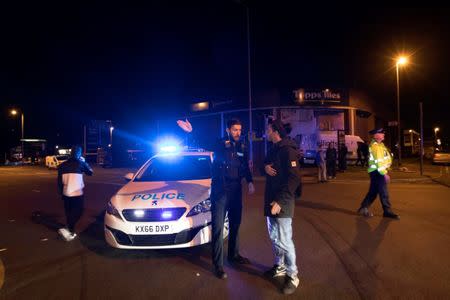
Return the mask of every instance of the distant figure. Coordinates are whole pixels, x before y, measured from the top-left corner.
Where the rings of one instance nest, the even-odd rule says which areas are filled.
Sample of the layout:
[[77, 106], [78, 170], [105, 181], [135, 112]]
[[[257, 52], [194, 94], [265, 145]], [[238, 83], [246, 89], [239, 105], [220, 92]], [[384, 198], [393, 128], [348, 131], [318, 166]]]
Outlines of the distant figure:
[[343, 142], [339, 150], [339, 170], [343, 172], [347, 169], [347, 160], [346, 155], [347, 157], [348, 150], [345, 144]]
[[328, 179], [332, 179], [336, 178], [336, 169], [337, 153], [336, 149], [334, 147], [333, 143], [329, 143], [328, 146], [326, 153], [326, 167], [327, 171]]
[[368, 166], [369, 154], [369, 145], [365, 142], [367, 141], [364, 141], [361, 146], [362, 146], [362, 150], [363, 162], [364, 162], [363, 166]]
[[67, 225], [67, 228], [62, 228], [57, 230], [66, 241], [72, 241], [77, 235], [75, 232], [75, 226], [81, 217], [84, 209], [84, 196], [83, 192], [84, 186], [83, 173], [91, 176], [93, 172], [92, 168], [86, 163], [84, 158], [81, 156], [82, 150], [80, 146], [73, 146], [71, 152], [71, 157], [58, 167], [58, 189], [63, 198]]
[[322, 147], [318, 147], [316, 154], [316, 164], [318, 168], [318, 181], [319, 183], [323, 183], [327, 181], [327, 177], [326, 158], [326, 154], [324, 150]]
[[361, 166], [364, 166], [363, 156], [362, 153], [363, 143], [361, 142], [357, 142], [357, 159], [355, 165], [356, 167], [360, 162]]
[[370, 185], [369, 190], [358, 210], [358, 214], [368, 217], [372, 217], [373, 215], [369, 210], [370, 206], [379, 194], [383, 210], [383, 217], [395, 219], [399, 219], [399, 216], [392, 211], [387, 188], [387, 185], [390, 181], [390, 177], [388, 174], [388, 170], [392, 163], [392, 158], [389, 150], [385, 146], [383, 142], [384, 138], [384, 132], [383, 128], [377, 128], [369, 132], [373, 137], [369, 147], [370, 158], [368, 172], [370, 176]]

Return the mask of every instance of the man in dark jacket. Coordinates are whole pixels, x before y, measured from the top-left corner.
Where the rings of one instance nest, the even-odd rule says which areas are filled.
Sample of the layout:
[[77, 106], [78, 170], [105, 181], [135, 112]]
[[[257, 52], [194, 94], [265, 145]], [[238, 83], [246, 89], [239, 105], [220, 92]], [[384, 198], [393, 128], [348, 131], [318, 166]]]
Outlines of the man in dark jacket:
[[335, 179], [336, 177], [336, 168], [337, 152], [335, 148], [334, 147], [333, 143], [329, 142], [328, 147], [326, 153], [327, 171], [329, 179]]
[[287, 137], [286, 130], [286, 126], [280, 120], [276, 120], [268, 125], [267, 132], [267, 137], [269, 141], [273, 142], [273, 146], [266, 159], [265, 171], [267, 175], [266, 180], [264, 208], [264, 214], [267, 218], [269, 235], [272, 242], [275, 259], [275, 265], [265, 273], [266, 276], [275, 277], [286, 275], [283, 290], [283, 294], [290, 294], [294, 293], [299, 283], [295, 249], [292, 237], [292, 220], [294, 213], [296, 193], [301, 182], [298, 158], [298, 153], [296, 144]]
[[223, 232], [225, 215], [228, 211], [229, 227], [228, 250], [228, 261], [232, 264], [246, 264], [250, 263], [248, 259], [240, 255], [239, 250], [239, 228], [241, 223], [242, 207], [242, 187], [241, 182], [244, 177], [247, 181], [249, 194], [254, 194], [254, 189], [252, 175], [249, 168], [247, 150], [244, 144], [240, 141], [242, 127], [241, 122], [236, 119], [232, 119], [227, 122], [227, 134], [226, 138], [220, 140], [214, 147], [214, 157], [212, 171], [211, 198], [212, 228], [212, 258], [214, 266], [214, 272], [217, 277], [221, 279], [228, 278], [223, 268]]
[[344, 143], [342, 143], [339, 149], [338, 155], [339, 157], [339, 168], [341, 172], [344, 172], [347, 168], [347, 157], [348, 149]]
[[83, 172], [89, 176], [93, 174], [92, 168], [87, 164], [82, 156], [82, 150], [80, 146], [74, 146], [71, 150], [71, 157], [65, 162], [60, 165], [58, 169], [58, 189], [64, 202], [64, 206], [67, 224], [67, 228], [62, 228], [57, 230], [66, 241], [72, 241], [77, 236], [75, 232], [75, 226], [82, 215], [84, 206], [84, 202], [83, 187], [84, 189]]

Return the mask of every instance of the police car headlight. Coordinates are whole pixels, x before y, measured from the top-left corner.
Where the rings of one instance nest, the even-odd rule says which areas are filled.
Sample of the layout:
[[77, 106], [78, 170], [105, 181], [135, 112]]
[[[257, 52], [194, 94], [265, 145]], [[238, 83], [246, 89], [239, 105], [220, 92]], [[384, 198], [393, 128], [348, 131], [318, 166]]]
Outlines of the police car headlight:
[[202, 213], [209, 212], [211, 209], [211, 202], [210, 198], [207, 199], [194, 206], [187, 215], [187, 217], [195, 216], [196, 215]]
[[122, 219], [122, 218], [118, 211], [113, 205], [110, 200], [107, 205], [107, 210], [106, 208], [107, 213], [116, 217], [120, 219]]

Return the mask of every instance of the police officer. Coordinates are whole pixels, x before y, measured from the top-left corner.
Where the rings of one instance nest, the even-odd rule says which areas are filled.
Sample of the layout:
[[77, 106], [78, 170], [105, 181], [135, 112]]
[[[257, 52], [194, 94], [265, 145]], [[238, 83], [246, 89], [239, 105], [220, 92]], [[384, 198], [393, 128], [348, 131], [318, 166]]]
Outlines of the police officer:
[[384, 213], [383, 216], [388, 218], [399, 219], [398, 215], [392, 212], [387, 188], [387, 184], [390, 180], [388, 173], [388, 169], [392, 163], [392, 158], [390, 152], [383, 143], [384, 137], [384, 132], [383, 128], [372, 129], [369, 133], [374, 136], [369, 146], [369, 163], [368, 172], [370, 176], [370, 185], [368, 193], [362, 202], [360, 207], [357, 212], [363, 216], [370, 217], [374, 215], [368, 209], [375, 199], [378, 194], [379, 194]]
[[242, 178], [245, 178], [248, 184], [248, 193], [253, 195], [254, 191], [252, 176], [249, 168], [247, 151], [245, 146], [240, 140], [242, 128], [241, 122], [237, 119], [232, 119], [227, 122], [227, 136], [219, 141], [214, 148], [214, 157], [212, 175], [211, 197], [212, 207], [212, 259], [214, 267], [214, 273], [218, 278], [223, 279], [228, 278], [223, 268], [223, 231], [226, 212], [228, 212], [229, 226], [228, 253], [228, 261], [233, 264], [246, 264], [250, 263], [248, 259], [239, 254], [239, 229], [241, 221], [242, 207], [242, 188], [241, 184]]

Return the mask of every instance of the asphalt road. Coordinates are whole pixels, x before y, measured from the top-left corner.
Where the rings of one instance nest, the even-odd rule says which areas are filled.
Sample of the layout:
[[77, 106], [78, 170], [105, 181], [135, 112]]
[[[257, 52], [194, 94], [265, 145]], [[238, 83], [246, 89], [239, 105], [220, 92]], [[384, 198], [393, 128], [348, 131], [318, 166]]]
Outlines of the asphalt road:
[[64, 222], [62, 203], [56, 192], [56, 172], [37, 167], [0, 167], [0, 299], [264, 299], [387, 299], [392, 298], [413, 299], [447, 299], [450, 294], [450, 204], [450, 189], [439, 184], [415, 182], [393, 182], [389, 188], [394, 209], [401, 215], [401, 221], [389, 221], [381, 217], [382, 212], [378, 199], [372, 208], [376, 215], [369, 220], [354, 214], [368, 187], [368, 181], [364, 174], [357, 180], [352, 177], [338, 176], [337, 180], [324, 184], [316, 184], [312, 178], [305, 178], [303, 199], [297, 204], [294, 222], [294, 235], [301, 280], [300, 287], [294, 295], [286, 297], [278, 292], [279, 282], [268, 281], [261, 276], [262, 272], [273, 264], [270, 244], [262, 211], [263, 179], [256, 180], [257, 194], [245, 198], [241, 238], [241, 253], [251, 259], [252, 266], [238, 269], [225, 265], [228, 279], [224, 281], [216, 278], [211, 273], [210, 249], [208, 245], [182, 250], [119, 250], [108, 247], [103, 238], [103, 216], [105, 205], [111, 196], [125, 183], [122, 177], [128, 170], [114, 169], [110, 170], [96, 169], [96, 175], [86, 180], [86, 210], [78, 229], [81, 233], [78, 240], [68, 243], [61, 240], [56, 231]]

